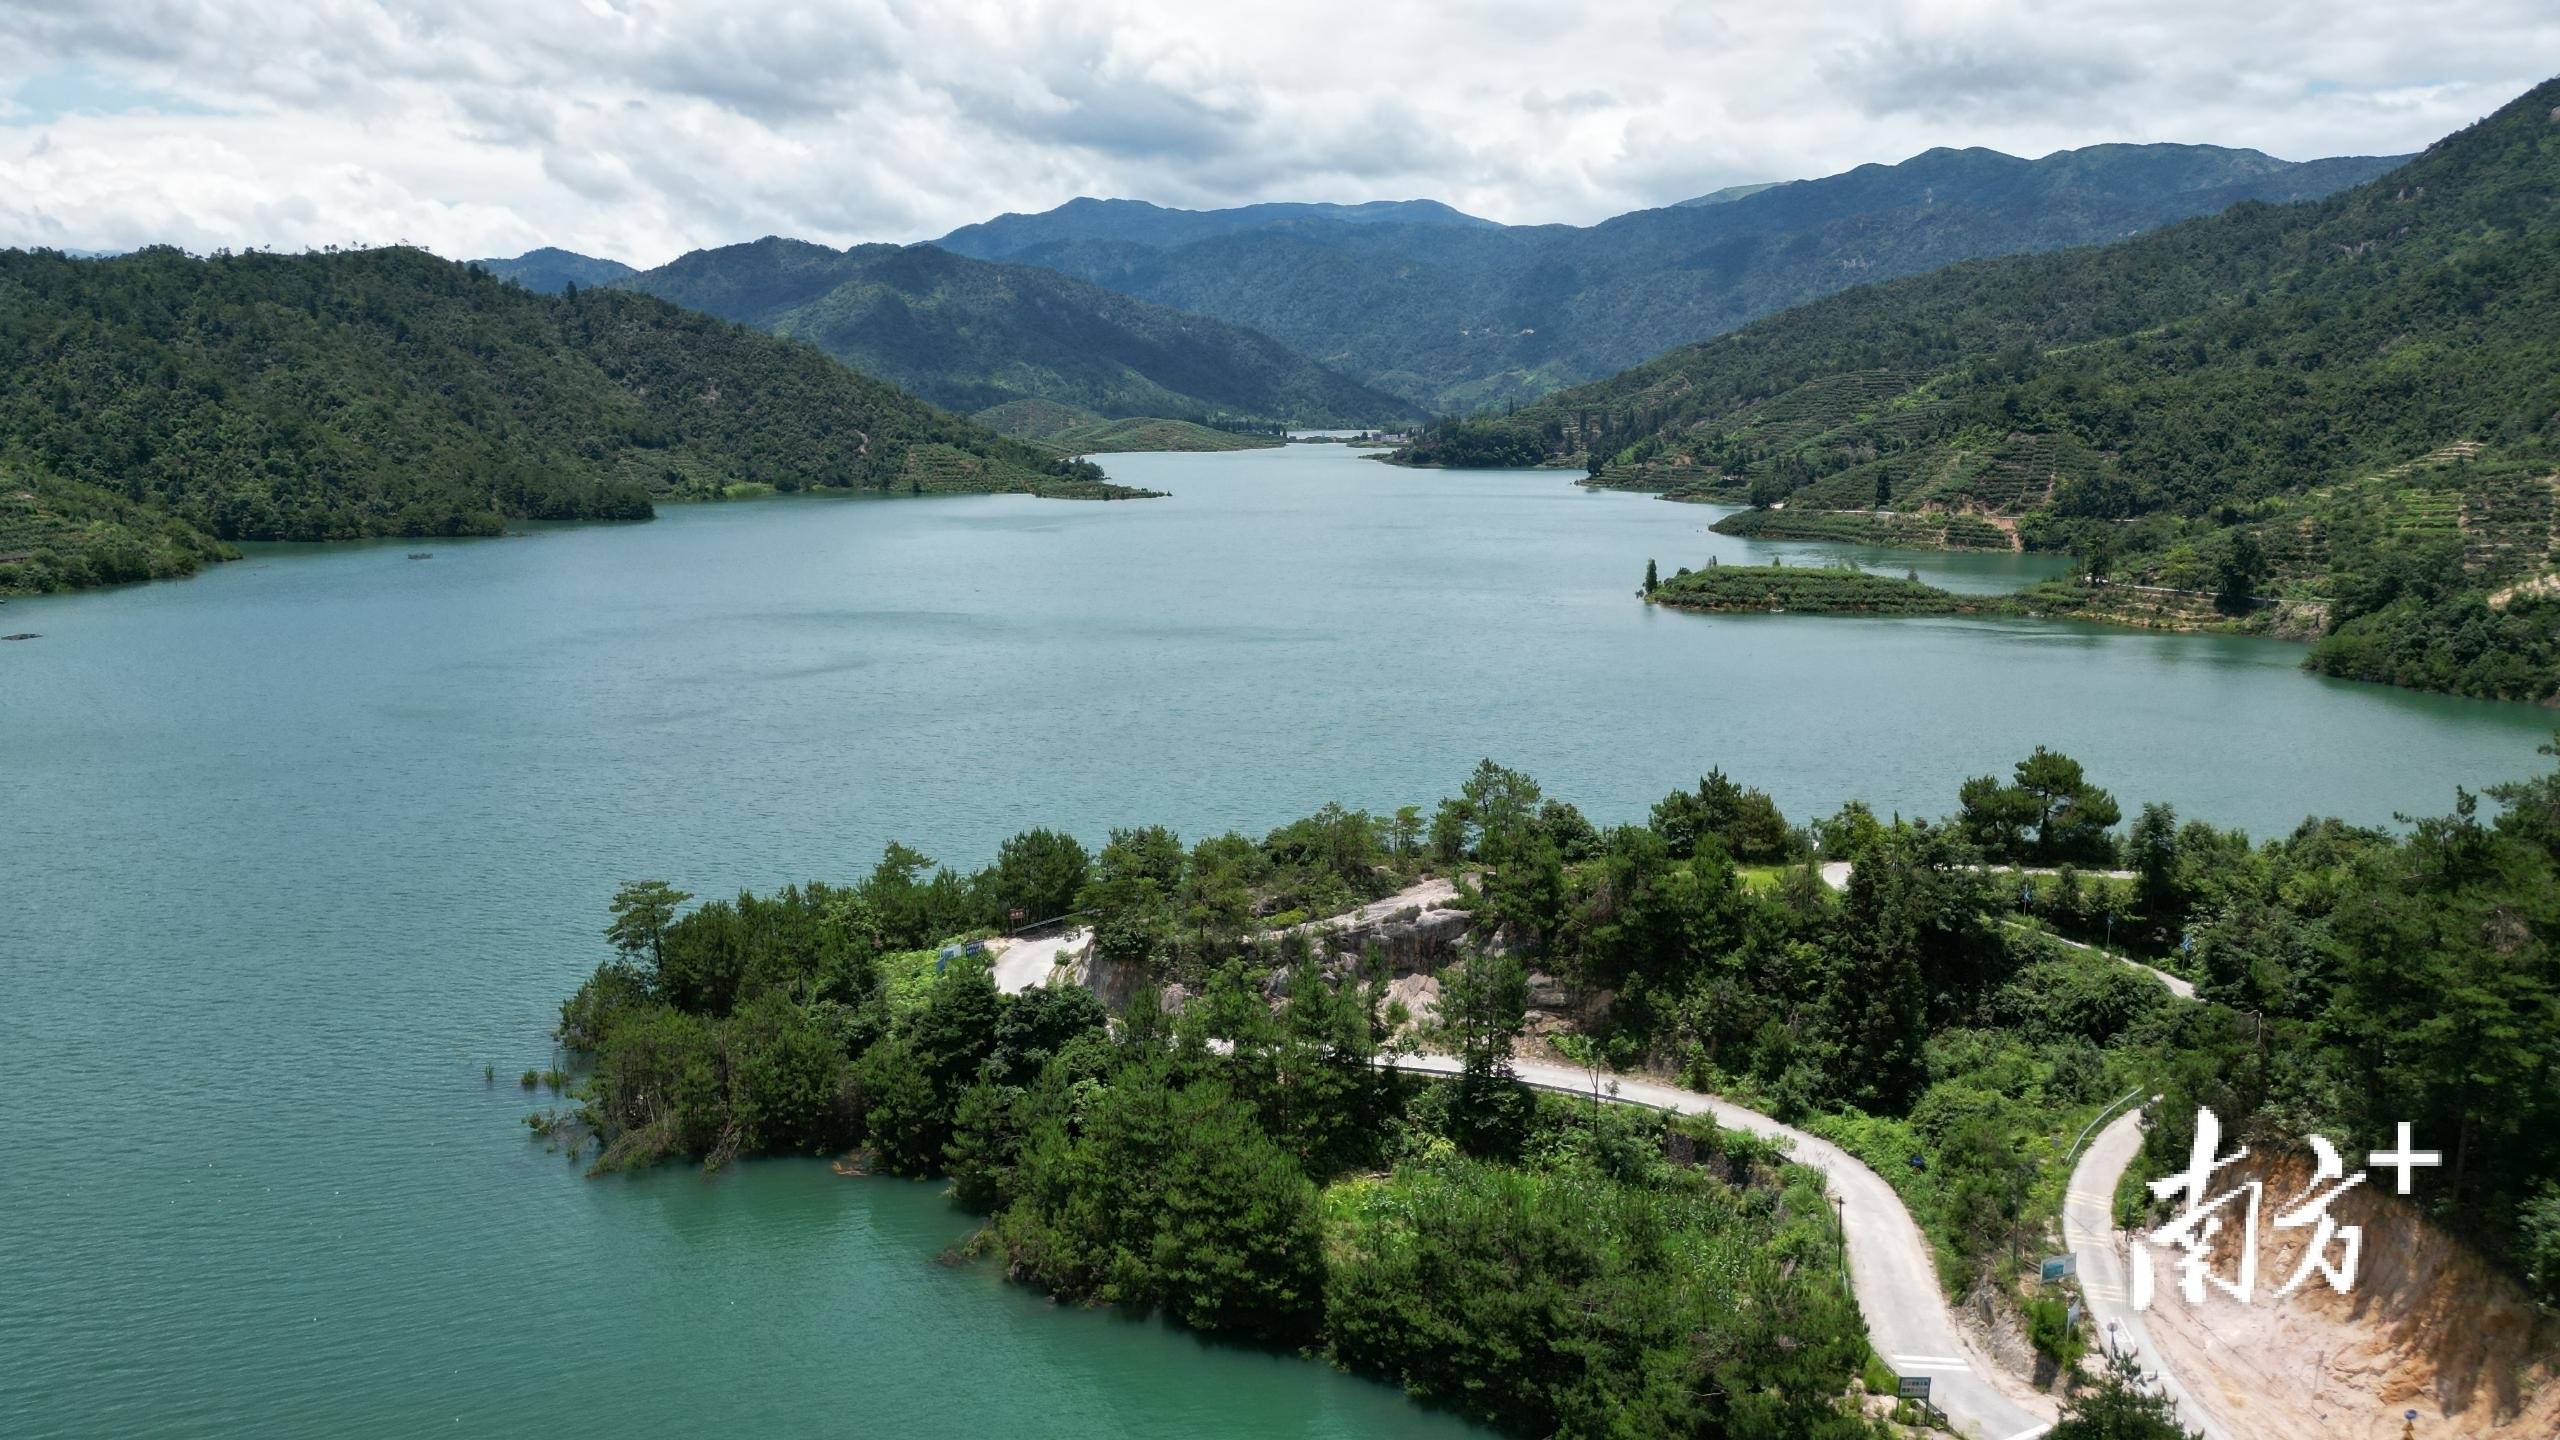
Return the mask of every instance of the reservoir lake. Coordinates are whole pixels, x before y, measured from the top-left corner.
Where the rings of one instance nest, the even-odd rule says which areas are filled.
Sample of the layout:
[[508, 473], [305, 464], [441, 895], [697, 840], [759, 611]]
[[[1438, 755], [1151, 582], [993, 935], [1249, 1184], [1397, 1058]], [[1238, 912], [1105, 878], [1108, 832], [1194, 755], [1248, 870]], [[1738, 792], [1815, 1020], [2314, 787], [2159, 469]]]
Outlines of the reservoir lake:
[[1114, 824], [1260, 830], [1332, 801], [1383, 812], [1450, 794], [1482, 756], [1525, 770], [1601, 824], [1641, 819], [1652, 801], [1717, 765], [1805, 821], [1859, 797], [1884, 814], [1945, 814], [1963, 777], [2004, 771], [2039, 743], [2072, 753], [2133, 812], [2145, 801], [2271, 836], [2313, 811], [2380, 825], [2540, 767], [2554, 713], [2317, 678], [2284, 643], [2024, 621], [1681, 614], [1636, 598], [1645, 563], [1842, 561], [1980, 591], [2061, 572], [2057, 557], [1918, 554], [1712, 536], [1714, 509], [1576, 488], [1565, 473], [1395, 470], [1336, 444], [1226, 454], [1104, 457], [1114, 479], [1172, 492], [1148, 502], [784, 497], [666, 508], [654, 523], [547, 527], [496, 540], [265, 547], [196, 579], [1, 606], [0, 688], [0, 1431], [11, 1435], [805, 1433], [983, 1436], [1458, 1436], [1468, 1429], [1379, 1385], [1111, 1313], [1064, 1310], [944, 1253], [972, 1228], [929, 1184], [842, 1178], [814, 1160], [592, 1180], [528, 1135], [517, 1073], [551, 1064], [556, 1005], [603, 956], [604, 905], [618, 882], [656, 876], [703, 895], [863, 874], [892, 837], [965, 868], [1034, 824], [1100, 841]]

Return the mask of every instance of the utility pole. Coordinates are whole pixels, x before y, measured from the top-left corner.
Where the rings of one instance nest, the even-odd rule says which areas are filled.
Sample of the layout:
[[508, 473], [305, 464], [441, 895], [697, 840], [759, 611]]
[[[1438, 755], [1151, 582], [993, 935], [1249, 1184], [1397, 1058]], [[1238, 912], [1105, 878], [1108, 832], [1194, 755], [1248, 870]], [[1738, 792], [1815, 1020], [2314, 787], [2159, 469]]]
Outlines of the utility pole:
[[1845, 1197], [1835, 1190], [1832, 1197], [1835, 1208], [1835, 1248], [1836, 1262], [1841, 1273], [1845, 1293], [1853, 1293], [1845, 1258]]

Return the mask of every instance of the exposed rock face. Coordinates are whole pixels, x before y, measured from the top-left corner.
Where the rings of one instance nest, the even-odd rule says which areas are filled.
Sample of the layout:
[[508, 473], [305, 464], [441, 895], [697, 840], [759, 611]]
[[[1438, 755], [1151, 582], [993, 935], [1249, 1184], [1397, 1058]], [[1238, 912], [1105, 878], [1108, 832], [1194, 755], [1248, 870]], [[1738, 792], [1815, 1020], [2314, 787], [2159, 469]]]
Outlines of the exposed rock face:
[[[2312, 1231], [2260, 1224], [2256, 1296], [2248, 1306], [2209, 1288], [2203, 1305], [2189, 1306], [2166, 1276], [2145, 1323], [2164, 1357], [2190, 1389], [2209, 1390], [2208, 1403], [2239, 1434], [2276, 1440], [2395, 1440], [2404, 1408], [2419, 1410], [2418, 1434], [2544, 1440], [2560, 1429], [2560, 1319], [2539, 1313], [2515, 1286], [2389, 1191], [2387, 1173], [2340, 1197], [2329, 1212], [2341, 1223], [2364, 1227], [2359, 1271], [2350, 1294], [2339, 1296], [2314, 1276], [2288, 1298], [2272, 1297], [2299, 1267]], [[2216, 1178], [2217, 1192], [2251, 1178], [2263, 1178], [2266, 1216], [2300, 1198], [2313, 1178], [2307, 1157], [2255, 1153]]]
[[[1063, 959], [1073, 983], [1090, 991], [1115, 1015], [1123, 1011], [1146, 985], [1148, 978], [1144, 966], [1122, 962], [1099, 961], [1095, 958], [1092, 945], [1088, 942], [1081, 951]], [[1168, 1010], [1176, 1008], [1168, 997], [1164, 1005]]]
[[1335, 957], [1361, 958], [1374, 944], [1395, 972], [1435, 970], [1455, 954], [1457, 944], [1466, 934], [1473, 919], [1466, 911], [1439, 907], [1414, 907], [1385, 916], [1328, 930], [1309, 938], [1323, 955]]
[[1413, 1027], [1430, 1023], [1437, 1017], [1442, 986], [1436, 976], [1416, 973], [1399, 976], [1387, 986], [1387, 996], [1390, 1003], [1402, 1005], [1410, 1016]]

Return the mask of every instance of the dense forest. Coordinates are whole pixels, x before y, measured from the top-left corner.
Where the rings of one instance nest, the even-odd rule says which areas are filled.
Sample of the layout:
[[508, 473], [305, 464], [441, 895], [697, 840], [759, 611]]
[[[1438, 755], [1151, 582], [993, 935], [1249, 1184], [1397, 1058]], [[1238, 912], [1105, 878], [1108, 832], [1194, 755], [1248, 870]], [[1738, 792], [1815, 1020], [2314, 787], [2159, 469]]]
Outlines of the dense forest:
[[2549, 606], [2536, 600], [2560, 549], [2560, 190], [2560, 82], [2549, 83], [2374, 182], [2314, 204], [2252, 205], [2102, 248], [1984, 261], [1838, 295], [1505, 416], [1443, 424], [1402, 452], [1412, 464], [1582, 463], [1600, 480], [1766, 507], [1761, 533], [1859, 534], [1908, 542], [1916, 517], [1943, 532], [1969, 521], [1968, 544], [1996, 518], [2032, 547], [2075, 551], [2099, 578], [2218, 595], [2236, 615], [2274, 598], [2320, 605], [2332, 637], [2311, 663], [2332, 673], [2530, 700], [2560, 692]]
[[770, 236], [757, 242], [702, 250], [615, 283], [704, 312], [812, 343], [846, 363], [952, 409], [972, 413], [1023, 399], [1054, 401], [1107, 418], [1238, 419], [1322, 426], [1374, 424], [1410, 416], [1416, 407], [1310, 360], [1255, 330], [1154, 304], [1045, 269], [983, 261], [927, 246], [863, 245], [844, 250]]
[[654, 497], [719, 495], [738, 487], [1017, 491], [1072, 496], [1128, 495], [1091, 468], [989, 432], [800, 346], [640, 296], [595, 290], [543, 296], [412, 249], [191, 257], [164, 248], [96, 261], [43, 252], [0, 251], [0, 590], [43, 590], [186, 573], [236, 541], [498, 533], [510, 519], [646, 518]]
[[[2211, 1104], [2251, 1144], [2282, 1150], [2317, 1132], [2358, 1148], [2407, 1119], [2448, 1161], [2420, 1203], [2548, 1298], [2560, 1284], [2560, 772], [2497, 788], [2402, 836], [2315, 819], [2267, 843], [2147, 804], [2134, 817], [2072, 758], [2039, 749], [2008, 774], [1965, 782], [1946, 820], [1884, 820], [1856, 803], [1805, 826], [1720, 771], [1664, 798], [1645, 823], [1604, 827], [1490, 760], [1441, 805], [1378, 816], [1331, 807], [1259, 837], [1117, 830], [1097, 852], [1056, 831], [1025, 831], [972, 874], [894, 844], [867, 878], [702, 903], [656, 881], [625, 888], [607, 934], [618, 952], [563, 1006], [560, 1038], [585, 1059], [577, 1109], [532, 1118], [612, 1169], [666, 1159], [857, 1151], [893, 1173], [948, 1175], [956, 1200], [991, 1217], [976, 1244], [1020, 1278], [1064, 1297], [1157, 1309], [1203, 1330], [1313, 1350], [1519, 1434], [1866, 1434], [1843, 1394], [1876, 1380], [1832, 1256], [1820, 1185], [1748, 1139], [1688, 1121], [1529, 1094], [1507, 1072], [1520, 1047], [1546, 1044], [1581, 1064], [1675, 1076], [1833, 1138], [1892, 1180], [1935, 1248], [1949, 1295], [2007, 1297], [2053, 1364], [2074, 1365], [2090, 1344], [2057, 1301], [2024, 1288], [2060, 1200], [2068, 1138], [2136, 1084], [2167, 1091], [2148, 1161], [2167, 1174], [2195, 1103]], [[1466, 924], [1423, 1006], [1393, 984], [1420, 962], [1313, 949], [1292, 922], [1385, 895], [1425, 872], [1455, 877]], [[1073, 909], [1090, 918], [1098, 960], [1141, 978], [1119, 1017], [1073, 984], [1003, 996], [963, 938]], [[2102, 1372], [2059, 1434], [2170, 1437], [2156, 1404]], [[2054, 938], [2087, 934], [2194, 978], [2201, 1003], [2180, 1004], [2140, 971]], [[1447, 1082], [1381, 1072], [1374, 1056], [1416, 1042], [1465, 1062]], [[1844, 889], [1825, 884], [1814, 861], [1851, 861]]]
[[2315, 198], [2377, 175], [2394, 161], [2363, 156], [2291, 164], [2248, 149], [2157, 144], [2091, 146], [2030, 160], [1981, 149], [1939, 150], [1818, 179], [1729, 190], [1688, 203], [1619, 216], [1592, 226], [1495, 224], [1427, 201], [1345, 206], [1267, 205], [1195, 213], [1122, 200], [1078, 200], [1039, 215], [1009, 215], [951, 232], [935, 245], [979, 258], [1046, 267], [1157, 303], [1247, 326], [1435, 414], [1483, 411], [1611, 374], [1650, 356], [1859, 283], [1918, 273], [1966, 259], [2113, 240], [2242, 202]]

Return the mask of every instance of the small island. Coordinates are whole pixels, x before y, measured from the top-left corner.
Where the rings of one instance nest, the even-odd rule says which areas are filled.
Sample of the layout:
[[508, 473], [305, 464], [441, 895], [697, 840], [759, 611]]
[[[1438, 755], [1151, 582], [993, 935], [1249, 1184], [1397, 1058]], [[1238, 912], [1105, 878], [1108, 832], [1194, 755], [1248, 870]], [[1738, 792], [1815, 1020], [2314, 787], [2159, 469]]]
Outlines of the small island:
[[1962, 595], [1925, 584], [1915, 577], [1891, 577], [1846, 567], [1710, 565], [1704, 569], [1680, 571], [1670, 578], [1649, 584], [1644, 593], [1652, 602], [1679, 608], [1726, 612], [1788, 612], [1914, 615], [2023, 614], [2011, 597], [1996, 595]]

